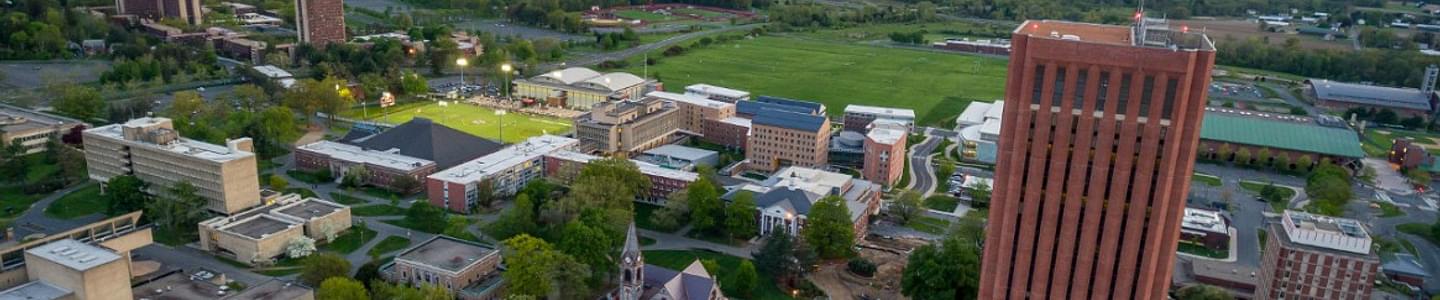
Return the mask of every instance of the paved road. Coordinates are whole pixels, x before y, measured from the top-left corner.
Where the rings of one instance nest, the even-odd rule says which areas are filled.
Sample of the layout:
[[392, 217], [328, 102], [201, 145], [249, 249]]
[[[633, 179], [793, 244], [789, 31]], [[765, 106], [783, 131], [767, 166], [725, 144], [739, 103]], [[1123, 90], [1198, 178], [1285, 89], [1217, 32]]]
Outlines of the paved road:
[[910, 190], [918, 192], [924, 196], [928, 196], [933, 192], [936, 185], [936, 179], [934, 168], [931, 164], [932, 160], [931, 158], [933, 150], [937, 147], [943, 138], [928, 136], [925, 140], [918, 144], [912, 147], [908, 156], [910, 160]]
[[759, 27], [765, 24], [748, 24], [745, 25], [698, 31], [678, 35], [648, 44], [617, 51], [585, 55], [581, 55], [560, 63], [549, 63], [543, 64], [537, 69], [542, 70], [551, 70], [561, 68], [568, 66], [586, 66], [595, 65], [605, 61], [625, 59], [646, 52], [666, 47], [693, 38], [717, 33], [741, 30], [748, 30]]
[[31, 205], [27, 211], [15, 220], [14, 224], [17, 236], [22, 238], [29, 235], [38, 233], [49, 234], [58, 233], [100, 220], [103, 216], [95, 215], [69, 220], [56, 219], [45, 216], [44, 211], [56, 200], [87, 185], [82, 184], [73, 186], [54, 192]]
[[689, 238], [679, 234], [665, 233], [637, 228], [637, 233], [644, 237], [654, 239], [657, 243], [646, 246], [641, 246], [642, 250], [688, 250], [697, 249], [710, 250], [733, 256], [749, 259], [752, 253], [758, 249], [761, 243], [748, 243], [741, 247], [720, 244]]
[[[1222, 180], [1222, 187], [1213, 187], [1197, 183], [1191, 185], [1191, 200], [1223, 202], [1224, 190], [1230, 193], [1232, 207], [1228, 212], [1233, 226], [1237, 232], [1236, 263], [1253, 267], [1259, 267], [1260, 253], [1257, 229], [1265, 228], [1268, 222], [1263, 213], [1271, 209], [1269, 204], [1256, 200], [1254, 193], [1240, 187], [1239, 180], [1245, 180], [1263, 182], [1273, 182], [1277, 184], [1295, 187], [1304, 187], [1304, 179], [1299, 177], [1239, 168], [1235, 168], [1211, 164], [1196, 164], [1196, 172], [1219, 176]], [[1303, 191], [1297, 191], [1296, 196], [1289, 201], [1292, 206], [1298, 206], [1307, 199]], [[1202, 207], [1204, 203], [1191, 203]]]

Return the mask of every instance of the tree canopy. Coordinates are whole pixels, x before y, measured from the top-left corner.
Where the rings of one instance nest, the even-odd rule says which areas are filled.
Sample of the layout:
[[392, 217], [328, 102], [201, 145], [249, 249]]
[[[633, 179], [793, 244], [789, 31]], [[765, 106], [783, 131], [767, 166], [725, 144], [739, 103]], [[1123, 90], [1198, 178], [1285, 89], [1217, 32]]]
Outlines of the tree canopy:
[[814, 204], [806, 218], [806, 224], [802, 232], [806, 242], [811, 245], [817, 254], [824, 258], [837, 258], [846, 257], [854, 253], [851, 248], [854, 244], [855, 235], [847, 206], [844, 199], [838, 196], [827, 196]]

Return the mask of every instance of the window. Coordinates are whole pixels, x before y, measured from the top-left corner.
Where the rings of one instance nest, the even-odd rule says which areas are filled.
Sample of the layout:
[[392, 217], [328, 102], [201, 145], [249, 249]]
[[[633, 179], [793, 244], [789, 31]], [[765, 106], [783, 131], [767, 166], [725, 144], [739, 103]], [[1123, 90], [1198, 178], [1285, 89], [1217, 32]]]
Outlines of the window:
[[1122, 74], [1118, 95], [1117, 109], [1116, 113], [1122, 115], [1128, 113], [1128, 105], [1131, 83], [1131, 74]]
[[1055, 76], [1055, 80], [1052, 86], [1052, 106], [1057, 107], [1061, 106], [1064, 93], [1066, 74], [1067, 70], [1063, 67], [1061, 67], [1056, 70]]
[[1099, 76], [1099, 82], [1095, 107], [1095, 111], [1099, 112], [1103, 112], [1105, 108], [1110, 80], [1110, 73], [1102, 71]]
[[1074, 96], [1074, 102], [1072, 108], [1077, 109], [1083, 109], [1084, 105], [1084, 95], [1086, 91], [1086, 87], [1088, 76], [1088, 69], [1080, 69], [1077, 75], [1076, 82], [1073, 94]]
[[1136, 113], [1137, 117], [1142, 116], [1148, 116], [1150, 109], [1150, 105], [1152, 101], [1155, 77], [1152, 75], [1148, 75], [1144, 77], [1140, 102], [1139, 112]]
[[1036, 65], [1033, 74], [1034, 74], [1034, 78], [1032, 82], [1033, 87], [1031, 103], [1036, 105], [1040, 104], [1041, 100], [1043, 87], [1045, 66], [1043, 65]]
[[1178, 83], [1178, 79], [1169, 79], [1167, 82], [1166, 93], [1162, 105], [1162, 119], [1173, 119], [1173, 112], [1177, 94]]

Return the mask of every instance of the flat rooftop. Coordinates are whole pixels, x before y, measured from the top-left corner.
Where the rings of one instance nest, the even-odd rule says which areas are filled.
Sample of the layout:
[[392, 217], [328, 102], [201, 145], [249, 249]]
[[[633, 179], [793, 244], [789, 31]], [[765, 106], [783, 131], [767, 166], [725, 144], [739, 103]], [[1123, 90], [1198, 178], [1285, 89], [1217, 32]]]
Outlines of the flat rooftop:
[[308, 220], [329, 215], [336, 212], [344, 209], [345, 207], [325, 201], [315, 201], [318, 199], [310, 198], [288, 206], [280, 208], [278, 212], [283, 214], [297, 217]]
[[176, 272], [153, 280], [140, 286], [133, 287], [132, 292], [135, 299], [173, 300], [217, 299], [221, 288], [217, 285], [203, 280], [191, 280], [189, 275], [182, 272]]
[[[1178, 29], [1170, 28], [1164, 21], [1157, 23], [1150, 19], [1146, 19], [1142, 35], [1139, 27], [1133, 26], [1110, 25], [1050, 20], [1028, 20], [1016, 29], [1013, 33], [1039, 38], [1118, 46], [1154, 48], [1171, 48], [1183, 50], [1215, 51], [1213, 43], [1204, 33], [1191, 32], [1183, 25]], [[1143, 36], [1145, 40], [1137, 42], [1139, 36]]]
[[[652, 163], [631, 159], [630, 161], [635, 164], [641, 173], [646, 175], [692, 182], [699, 179], [699, 174], [692, 172], [670, 169]], [[587, 164], [591, 161], [603, 158], [598, 156], [571, 151], [562, 151], [564, 150], [546, 154], [546, 156], [579, 163], [583, 164]]]
[[64, 239], [26, 250], [26, 253], [78, 271], [83, 271], [121, 259], [119, 255], [110, 250], [80, 242], [72, 239]]
[[914, 119], [915, 117], [915, 111], [910, 109], [859, 105], [847, 105], [844, 111], [848, 114], [853, 113], [869, 114], [891, 118]]
[[869, 130], [866, 136], [870, 139], [882, 144], [892, 145], [905, 138], [907, 133], [906, 131], [897, 129], [880, 127]]
[[1201, 130], [1201, 139], [1311, 153], [1343, 157], [1356, 158], [1364, 157], [1366, 153], [1361, 149], [1359, 136], [1352, 129], [1322, 126], [1312, 122], [1308, 123], [1290, 122], [1254, 116], [1248, 116], [1218, 112], [1212, 108], [1207, 108]]
[[1283, 229], [1279, 240], [1286, 242], [1310, 247], [1363, 255], [1371, 255], [1370, 250], [1372, 243], [1369, 233], [1360, 222], [1352, 219], [1338, 218], [1316, 215], [1298, 211], [1286, 210], [1280, 224], [1275, 224]]
[[1182, 221], [1182, 229], [1195, 230], [1228, 234], [1228, 227], [1224, 219], [1220, 216], [1219, 212], [1207, 210], [1191, 208], [1186, 207], [1184, 211], [1184, 215]]
[[323, 140], [302, 146], [301, 149], [330, 156], [344, 161], [374, 165], [406, 172], [436, 164], [429, 160], [407, 156], [399, 153], [399, 149], [381, 150], [366, 149], [358, 146]]
[[1307, 79], [1317, 97], [1322, 100], [1343, 102], [1414, 110], [1431, 111], [1430, 99], [1435, 95], [1426, 93], [1414, 88], [1388, 87], [1333, 81], [1322, 79]]
[[142, 141], [128, 140], [124, 138], [123, 127], [141, 127], [154, 126], [161, 122], [170, 122], [167, 118], [146, 117], [131, 120], [124, 123], [108, 125], [85, 130], [87, 133], [123, 142], [132, 145], [137, 145], [159, 150], [166, 151], [191, 157], [209, 160], [217, 162], [225, 162], [255, 156], [251, 152], [240, 150], [231, 151], [227, 146], [212, 144], [181, 137], [169, 144], [161, 145]]
[[258, 215], [249, 219], [234, 223], [224, 227], [222, 230], [255, 239], [260, 239], [270, 234], [278, 233], [296, 225], [292, 223], [283, 221], [267, 215]]
[[498, 255], [498, 250], [492, 247], [441, 235], [433, 238], [398, 255], [395, 260], [424, 265], [452, 272], [460, 272], [488, 255]]
[[32, 281], [0, 292], [0, 300], [52, 300], [66, 298], [72, 296], [73, 292], [67, 289], [61, 288], [42, 281]]
[[62, 124], [81, 124], [81, 121], [60, 116], [36, 111], [6, 104], [0, 104], [0, 128], [5, 132], [15, 134], [34, 129], [49, 127]]
[[659, 91], [647, 93], [646, 96], [676, 102], [681, 102], [699, 106], [714, 108], [720, 108], [728, 106], [733, 106], [734, 104], [713, 100], [700, 95], [690, 94], [681, 94]]
[[706, 84], [692, 84], [685, 88], [687, 94], [697, 93], [700, 94], [714, 95], [731, 98], [746, 98], [750, 96], [749, 92], [717, 86]]
[[579, 140], [553, 135], [543, 135], [533, 137], [500, 150], [428, 176], [427, 178], [456, 183], [468, 183], [475, 182], [492, 175], [509, 169], [515, 166], [538, 158], [546, 154], [574, 146]]
[[703, 159], [707, 157], [718, 155], [718, 152], [714, 151], [672, 144], [668, 144], [642, 152], [647, 155], [663, 156], [693, 161]]

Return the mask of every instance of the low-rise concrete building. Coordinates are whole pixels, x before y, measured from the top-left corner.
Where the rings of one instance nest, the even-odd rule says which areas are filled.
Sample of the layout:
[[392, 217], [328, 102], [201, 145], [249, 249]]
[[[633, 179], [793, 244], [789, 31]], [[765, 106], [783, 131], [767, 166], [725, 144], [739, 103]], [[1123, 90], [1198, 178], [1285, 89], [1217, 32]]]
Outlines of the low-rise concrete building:
[[84, 128], [87, 124], [74, 119], [0, 103], [0, 144], [7, 145], [20, 145], [22, 155], [35, 154], [45, 151], [45, 144], [52, 139], [68, 134], [76, 127]]
[[297, 147], [293, 156], [296, 165], [299, 169], [311, 171], [328, 170], [338, 178], [342, 177], [352, 170], [363, 170], [361, 179], [363, 183], [387, 188], [404, 193], [414, 192], [423, 187], [423, 179], [436, 170], [436, 162], [399, 154], [399, 149], [376, 150], [330, 141], [322, 140], [317, 142]]
[[590, 69], [581, 67], [573, 67], [541, 74], [530, 78], [514, 79], [514, 96], [533, 100], [553, 106], [561, 106], [573, 109], [588, 110], [598, 104], [614, 101], [638, 100], [648, 92], [658, 90], [660, 83], [654, 80], [646, 79], [627, 73], [600, 73]]
[[146, 117], [85, 130], [82, 136], [90, 179], [103, 183], [116, 176], [132, 175], [150, 184], [150, 193], [163, 193], [177, 183], [188, 182], [197, 189], [197, 195], [208, 200], [207, 209], [223, 214], [231, 214], [260, 205], [258, 170], [251, 140], [247, 138], [232, 139], [223, 146], [182, 138], [169, 118]]
[[[531, 180], [544, 176], [544, 155], [558, 151], [575, 151], [580, 140], [550, 135], [541, 135], [509, 146], [496, 152], [430, 175], [426, 180], [426, 191], [430, 204], [456, 212], [467, 213], [475, 206], [480, 190], [490, 190], [498, 196], [513, 195]], [[481, 185], [489, 185], [488, 189]]]
[[231, 259], [250, 264], [267, 264], [285, 255], [286, 246], [306, 238], [322, 243], [331, 241], [340, 233], [350, 228], [352, 224], [349, 206], [314, 198], [301, 198], [297, 193], [280, 197], [272, 203], [230, 216], [218, 217], [199, 223], [200, 249]]
[[909, 109], [858, 105], [848, 105], [845, 109], [843, 119], [843, 130], [856, 131], [864, 132], [868, 130], [871, 123], [878, 120], [887, 120], [902, 125], [907, 129], [913, 128], [916, 118], [915, 110]]
[[798, 235], [804, 226], [811, 206], [823, 198], [829, 196], [837, 196], [845, 199], [856, 238], [863, 238], [867, 231], [870, 216], [878, 213], [880, 197], [883, 191], [879, 185], [844, 174], [800, 167], [787, 167], [777, 172], [760, 184], [744, 184], [726, 193], [722, 198], [729, 202], [741, 193], [753, 193], [756, 201], [759, 235], [767, 235], [779, 227], [785, 234]]
[[718, 152], [702, 149], [676, 145], [664, 145], [644, 152], [636, 159], [666, 168], [687, 171], [693, 171], [699, 166], [719, 167], [720, 157]]
[[145, 283], [131, 289], [136, 299], [185, 300], [315, 300], [314, 290], [296, 282], [279, 279], [268, 280], [237, 292], [226, 285], [230, 280], [224, 274], [201, 268], [188, 272], [175, 271], [165, 275], [149, 279]]
[[959, 150], [962, 160], [990, 164], [996, 163], [998, 149], [997, 147], [1001, 126], [1004, 101], [995, 101], [994, 103], [976, 102], [971, 102], [957, 119], [957, 130], [959, 134]]
[[574, 119], [575, 137], [580, 140], [580, 149], [584, 152], [629, 156], [667, 143], [669, 139], [681, 126], [681, 116], [675, 106], [655, 97], [647, 97], [637, 101], [604, 102], [597, 105], [588, 113], [579, 116]]
[[497, 299], [502, 294], [504, 281], [500, 278], [499, 266], [502, 260], [499, 249], [477, 243], [439, 235], [402, 252], [396, 256], [393, 262], [381, 267], [381, 276], [389, 282], [411, 285], [432, 284], [448, 290], [456, 294], [457, 298], [467, 300], [484, 300]]
[[1216, 211], [1191, 208], [1186, 207], [1184, 212], [1181, 229], [1181, 243], [1190, 243], [1214, 250], [1224, 250], [1228, 252], [1230, 240], [1230, 228], [1227, 221]]
[[[691, 183], [699, 179], [699, 174], [692, 172], [673, 169], [639, 160], [631, 160], [642, 174], [646, 175], [650, 180], [651, 186], [647, 194], [637, 195], [637, 201], [653, 204], [663, 205], [670, 194], [686, 188]], [[556, 152], [545, 155], [545, 175], [566, 182], [573, 180], [587, 164], [602, 157], [569, 151], [556, 151]]]
[[133, 300], [130, 288], [131, 271], [128, 258], [108, 249], [70, 239], [65, 239], [52, 242], [32, 249], [26, 250], [24, 254], [28, 277], [32, 280], [25, 284], [0, 292], [0, 299], [46, 299], [107, 300]]

